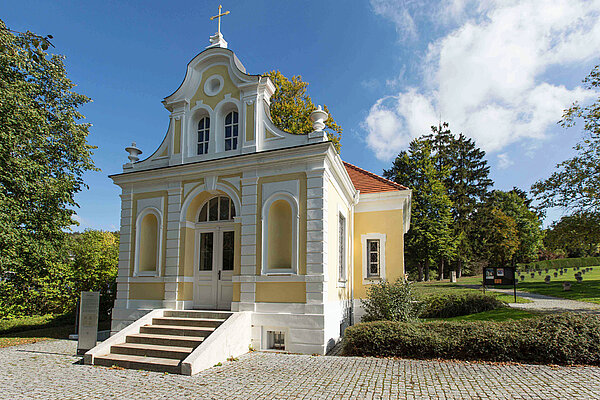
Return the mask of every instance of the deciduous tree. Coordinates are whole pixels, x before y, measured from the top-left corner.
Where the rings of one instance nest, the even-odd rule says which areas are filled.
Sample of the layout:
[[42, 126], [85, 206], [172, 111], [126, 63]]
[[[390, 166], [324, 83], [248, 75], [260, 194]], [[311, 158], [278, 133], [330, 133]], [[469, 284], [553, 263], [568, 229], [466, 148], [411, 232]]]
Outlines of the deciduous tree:
[[75, 194], [84, 188], [83, 173], [94, 168], [91, 156], [93, 147], [86, 142], [90, 124], [82, 123], [83, 115], [77, 110], [90, 99], [73, 91], [74, 84], [67, 77], [62, 55], [47, 54], [48, 40], [32, 33], [14, 34], [0, 20], [0, 227], [0, 276], [4, 278], [0, 282], [0, 309], [22, 304], [16, 312], [33, 313], [53, 311], [66, 284], [64, 276], [66, 240], [63, 230], [72, 224], [73, 208], [77, 206], [74, 199]]
[[[315, 106], [307, 92], [308, 83], [303, 81], [301, 76], [293, 76], [291, 80], [287, 78], [279, 71], [274, 70], [265, 74], [274, 83], [276, 90], [271, 98], [270, 113], [272, 119], [275, 125], [284, 131], [295, 134], [307, 134], [313, 131], [312, 121], [310, 119], [310, 115], [317, 107]], [[339, 153], [341, 145], [340, 142], [342, 132], [342, 128], [336, 123], [325, 104], [322, 109], [330, 115], [328, 119], [325, 123], [326, 127], [325, 130], [329, 139]]]

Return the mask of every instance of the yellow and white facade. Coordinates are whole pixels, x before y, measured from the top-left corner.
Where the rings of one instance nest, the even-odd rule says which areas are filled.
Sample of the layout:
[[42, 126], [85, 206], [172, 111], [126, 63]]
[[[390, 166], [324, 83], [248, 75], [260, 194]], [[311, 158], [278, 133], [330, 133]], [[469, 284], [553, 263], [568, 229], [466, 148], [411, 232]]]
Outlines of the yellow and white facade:
[[360, 298], [364, 298], [368, 285], [383, 279], [393, 280], [404, 276], [403, 237], [409, 227], [411, 191], [406, 188], [343, 162], [322, 130], [326, 114], [318, 110], [312, 114], [315, 131], [307, 135], [290, 134], [277, 128], [270, 119], [269, 104], [275, 87], [267, 77], [248, 74], [233, 52], [217, 44], [200, 53], [188, 64], [185, 79], [179, 88], [162, 102], [171, 115], [166, 136], [156, 151], [143, 161], [138, 161], [139, 150], [134, 145], [128, 149], [131, 161], [123, 166], [123, 173], [110, 176], [121, 189], [121, 234], [117, 298], [113, 311], [112, 332], [118, 331], [152, 309], [218, 309], [252, 312], [252, 346], [257, 349], [284, 349], [291, 352], [324, 354], [341, 336], [345, 327], [360, 317]]

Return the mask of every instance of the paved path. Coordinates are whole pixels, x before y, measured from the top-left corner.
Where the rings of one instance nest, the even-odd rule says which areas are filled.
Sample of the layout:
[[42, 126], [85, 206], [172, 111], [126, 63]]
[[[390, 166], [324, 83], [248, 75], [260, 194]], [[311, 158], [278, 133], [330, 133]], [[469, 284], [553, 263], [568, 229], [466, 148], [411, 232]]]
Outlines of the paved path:
[[[517, 291], [517, 296], [531, 300], [531, 303], [508, 303], [512, 307], [527, 310], [547, 312], [579, 312], [595, 314], [600, 314], [600, 304], [566, 299], [533, 293]], [[504, 293], [512, 296], [514, 292], [513, 289], [489, 288], [486, 287], [486, 290]], [[458, 286], [481, 289], [481, 285], [460, 285]]]
[[503, 365], [499, 364], [344, 357], [319, 357], [256, 352], [246, 354], [234, 362], [229, 362], [191, 377], [131, 370], [123, 370], [89, 366], [78, 364], [79, 358], [75, 356], [76, 342], [57, 340], [0, 349], [0, 399], [7, 399], [211, 399], [600, 399], [600, 367], [557, 367], [533, 365]]

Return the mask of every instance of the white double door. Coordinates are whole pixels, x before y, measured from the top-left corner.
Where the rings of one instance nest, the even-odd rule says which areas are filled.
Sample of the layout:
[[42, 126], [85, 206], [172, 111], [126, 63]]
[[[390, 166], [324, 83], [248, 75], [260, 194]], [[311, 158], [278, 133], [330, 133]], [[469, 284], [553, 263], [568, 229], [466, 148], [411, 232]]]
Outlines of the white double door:
[[232, 279], [235, 256], [234, 252], [235, 244], [235, 236], [233, 224], [199, 227], [196, 231], [196, 259], [194, 277], [194, 307], [200, 309], [213, 309], [230, 310], [233, 292]]

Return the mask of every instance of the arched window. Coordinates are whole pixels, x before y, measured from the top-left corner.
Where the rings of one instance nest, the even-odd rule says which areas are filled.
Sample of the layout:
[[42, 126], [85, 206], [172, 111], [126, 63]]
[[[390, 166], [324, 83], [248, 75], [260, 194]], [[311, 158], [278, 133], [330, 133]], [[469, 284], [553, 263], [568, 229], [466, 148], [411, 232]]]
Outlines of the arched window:
[[285, 200], [276, 200], [271, 205], [269, 209], [268, 222], [268, 245], [267, 266], [269, 270], [290, 270], [292, 267], [292, 245], [293, 241], [292, 218], [292, 210], [290, 204]]
[[225, 137], [225, 151], [233, 150], [237, 149], [239, 129], [238, 116], [238, 111], [232, 111], [225, 116], [225, 122], [224, 127], [225, 131], [224, 139]]
[[198, 123], [198, 138], [197, 153], [198, 155], [207, 154], [208, 152], [209, 141], [210, 121], [210, 117], [202, 117]]
[[228, 221], [233, 219], [236, 214], [235, 206], [229, 197], [225, 196], [218, 196], [212, 198], [203, 205], [198, 218], [198, 222]]
[[140, 214], [136, 228], [136, 235], [137, 239], [136, 248], [136, 275], [146, 276], [159, 274], [160, 258], [160, 243], [161, 239], [160, 222], [160, 214], [152, 209], [147, 209]]

